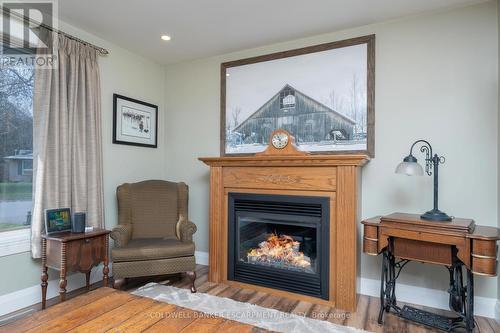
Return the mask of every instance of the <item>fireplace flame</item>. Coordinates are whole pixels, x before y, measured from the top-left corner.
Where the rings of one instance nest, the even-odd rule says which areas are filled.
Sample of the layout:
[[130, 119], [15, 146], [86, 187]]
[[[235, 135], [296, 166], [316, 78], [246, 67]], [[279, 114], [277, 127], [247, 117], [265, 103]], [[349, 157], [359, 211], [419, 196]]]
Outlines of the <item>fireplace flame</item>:
[[272, 233], [266, 240], [260, 243], [258, 248], [251, 249], [247, 254], [248, 262], [255, 263], [269, 264], [273, 266], [293, 266], [305, 269], [310, 268], [311, 262], [309, 257], [305, 256], [303, 252], [299, 251], [300, 246], [300, 242], [296, 241], [291, 237], [287, 235], [277, 235], [276, 233]]

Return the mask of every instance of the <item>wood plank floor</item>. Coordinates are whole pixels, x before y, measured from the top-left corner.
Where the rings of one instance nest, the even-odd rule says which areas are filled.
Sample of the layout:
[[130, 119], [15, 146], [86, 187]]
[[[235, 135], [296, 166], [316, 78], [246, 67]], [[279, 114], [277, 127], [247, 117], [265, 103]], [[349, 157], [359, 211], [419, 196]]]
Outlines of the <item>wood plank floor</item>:
[[216, 317], [210, 317], [188, 309], [132, 295], [128, 292], [115, 290], [110, 288], [99, 288], [88, 293], [58, 304], [44, 311], [37, 312], [31, 316], [1, 327], [0, 332], [16, 333], [21, 332], [48, 332], [52, 333], [67, 332], [90, 332], [94, 333], [105, 332], [115, 333], [122, 332], [181, 332], [185, 333], [204, 332], [269, 332], [252, 326]]
[[[60, 304], [52, 305], [47, 311], [39, 311], [27, 317], [1, 327], [0, 332], [64, 332], [69, 331], [86, 332], [258, 332], [266, 331], [220, 318], [206, 318], [193, 311], [171, 305], [137, 297], [126, 293], [119, 293], [109, 288], [100, 288]], [[391, 314], [386, 314], [384, 325], [378, 325], [377, 321], [379, 306], [378, 298], [360, 295], [356, 313], [348, 313], [324, 306], [288, 299], [246, 289], [234, 288], [221, 284], [215, 284], [207, 282], [208, 267], [199, 265], [197, 269], [197, 277], [196, 284], [199, 292], [251, 303], [289, 313], [293, 313], [342, 325], [364, 329], [373, 332], [416, 333], [441, 332], [400, 319]], [[500, 327], [493, 318], [476, 317], [477, 326], [475, 332], [493, 333], [500, 332]], [[154, 278], [156, 282], [189, 289], [189, 280], [178, 276]], [[152, 280], [150, 279], [135, 279], [128, 282], [124, 289], [130, 292]], [[450, 312], [416, 306], [420, 308], [451, 316]], [[53, 299], [48, 304], [56, 304], [57, 300]], [[80, 292], [67, 295], [73, 297]]]

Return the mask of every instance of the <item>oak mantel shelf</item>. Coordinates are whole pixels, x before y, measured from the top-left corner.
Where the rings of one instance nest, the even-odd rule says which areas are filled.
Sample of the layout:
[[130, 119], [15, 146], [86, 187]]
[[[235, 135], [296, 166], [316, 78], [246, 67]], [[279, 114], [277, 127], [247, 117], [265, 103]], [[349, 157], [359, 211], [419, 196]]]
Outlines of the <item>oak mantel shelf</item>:
[[259, 166], [263, 165], [280, 166], [364, 166], [371, 158], [367, 155], [362, 154], [342, 155], [331, 155], [317, 155], [295, 156], [279, 155], [241, 156], [219, 157], [200, 157], [199, 160], [210, 166]]

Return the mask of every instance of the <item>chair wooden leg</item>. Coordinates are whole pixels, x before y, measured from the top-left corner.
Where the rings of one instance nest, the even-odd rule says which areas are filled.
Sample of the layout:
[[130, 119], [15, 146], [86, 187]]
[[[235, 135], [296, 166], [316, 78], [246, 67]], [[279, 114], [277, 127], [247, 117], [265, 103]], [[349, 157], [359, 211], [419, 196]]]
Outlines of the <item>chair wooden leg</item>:
[[191, 285], [190, 289], [192, 293], [196, 293], [197, 291], [195, 286], [196, 274], [194, 271], [190, 271], [186, 272], [187, 277], [190, 279]]
[[113, 287], [115, 289], [116, 289], [120, 290], [125, 284], [126, 283], [126, 279], [124, 278], [120, 279], [118, 279], [114, 280]]

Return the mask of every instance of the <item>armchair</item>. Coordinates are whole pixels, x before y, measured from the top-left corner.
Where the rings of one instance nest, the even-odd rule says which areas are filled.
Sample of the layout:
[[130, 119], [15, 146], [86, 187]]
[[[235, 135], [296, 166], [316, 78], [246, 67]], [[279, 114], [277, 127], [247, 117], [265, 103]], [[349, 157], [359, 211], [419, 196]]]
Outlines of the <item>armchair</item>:
[[185, 272], [191, 282], [191, 292], [197, 292], [194, 283], [196, 278], [195, 269], [195, 246], [191, 238], [197, 229], [196, 225], [188, 220], [188, 187], [184, 182], [176, 183], [158, 180], [149, 180], [136, 183], [127, 183], [120, 185], [117, 189], [118, 211], [118, 225], [114, 227], [110, 235], [114, 242], [114, 246], [112, 250], [113, 274], [115, 281], [115, 287], [127, 278], [181, 273]]

